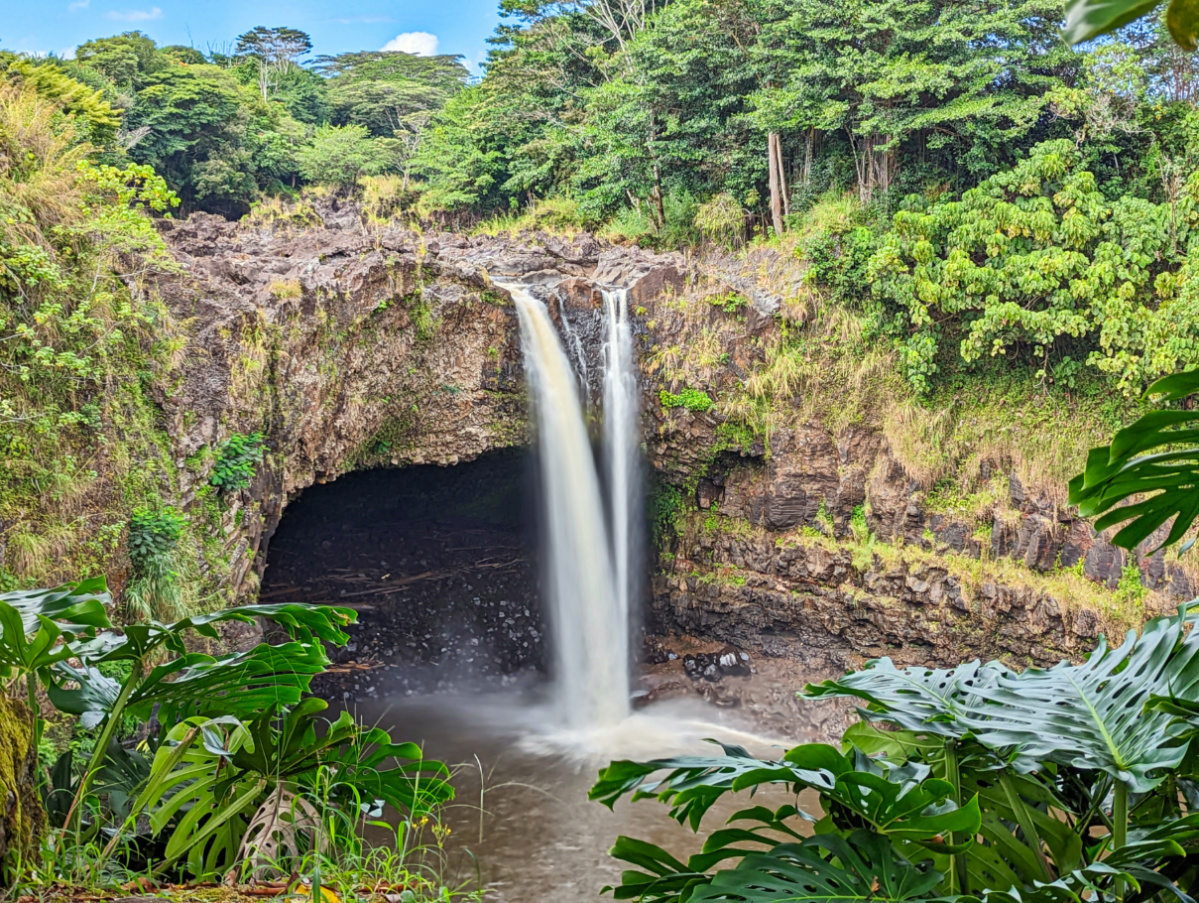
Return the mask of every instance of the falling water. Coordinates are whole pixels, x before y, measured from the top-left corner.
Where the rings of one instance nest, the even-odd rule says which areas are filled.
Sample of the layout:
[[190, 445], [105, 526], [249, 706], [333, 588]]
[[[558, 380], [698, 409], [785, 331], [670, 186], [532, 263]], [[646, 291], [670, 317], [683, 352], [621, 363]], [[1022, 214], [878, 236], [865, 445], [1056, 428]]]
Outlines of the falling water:
[[638, 399], [638, 390], [633, 355], [632, 333], [628, 318], [627, 289], [603, 291], [606, 325], [606, 338], [604, 364], [604, 449], [607, 468], [611, 538], [617, 599], [623, 622], [628, 623], [638, 585], [641, 511]]
[[575, 376], [547, 310], [523, 286], [509, 285], [519, 318], [524, 357], [537, 419], [541, 478], [545, 506], [548, 586], [556, 638], [556, 669], [561, 710], [568, 728], [589, 729], [617, 723], [628, 715], [629, 677], [627, 591], [619, 590], [605, 518], [600, 483], [585, 424]]

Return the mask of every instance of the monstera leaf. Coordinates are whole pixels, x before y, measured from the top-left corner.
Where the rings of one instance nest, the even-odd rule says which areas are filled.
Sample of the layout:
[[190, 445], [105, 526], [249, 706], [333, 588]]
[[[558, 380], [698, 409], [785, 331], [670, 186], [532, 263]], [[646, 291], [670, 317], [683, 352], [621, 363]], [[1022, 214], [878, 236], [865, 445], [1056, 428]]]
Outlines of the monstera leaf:
[[248, 730], [233, 717], [212, 719], [192, 718], [171, 728], [151, 765], [150, 780], [131, 808], [133, 817], [148, 812], [151, 829], [158, 835], [171, 828], [163, 862], [155, 864], [159, 873], [184, 857], [195, 876], [217, 875], [234, 864], [249, 817], [261, 804], [269, 781], [253, 774], [227, 780], [228, 760], [251, 739]]
[[64, 640], [91, 633], [97, 629], [111, 627], [106, 610], [110, 601], [103, 578], [54, 588], [0, 594], [0, 678], [39, 671], [72, 655]]
[[260, 716], [248, 725], [252, 742], [234, 753], [230, 762], [237, 769], [256, 773], [278, 781], [292, 781], [303, 786], [314, 786], [320, 768], [332, 783], [327, 789], [332, 796], [353, 798], [406, 811], [413, 817], [420, 817], [454, 796], [448, 780], [450, 770], [441, 762], [424, 759], [422, 749], [414, 743], [393, 744], [387, 732], [379, 728], [363, 729], [348, 712], [342, 712], [336, 720], [319, 731], [327, 702], [307, 697], [280, 720], [272, 713]]
[[638, 869], [623, 871], [620, 885], [603, 888], [605, 893], [611, 891], [615, 900], [635, 900], [647, 903], [664, 903], [688, 899], [695, 888], [710, 881], [712, 877], [701, 869], [694, 869], [654, 844], [634, 838], [619, 836], [608, 854], [614, 858], [633, 865]]
[[186, 636], [191, 632], [213, 639], [220, 638], [216, 625], [232, 621], [252, 623], [261, 618], [273, 621], [286, 629], [293, 639], [304, 641], [315, 639], [341, 646], [349, 639], [342, 628], [356, 620], [356, 613], [350, 609], [296, 604], [250, 605], [187, 618], [168, 624], [153, 621], [128, 625], [119, 633], [105, 633], [87, 642], [75, 645], [77, 654], [93, 663], [117, 661], [142, 661], [162, 647], [181, 655], [187, 655]]
[[[159, 720], [170, 725], [183, 716], [211, 716], [226, 714], [247, 717], [263, 711], [296, 704], [308, 689], [311, 679], [328, 665], [322, 647], [306, 643], [289, 643], [278, 646], [263, 644], [248, 652], [215, 657], [193, 652], [156, 667], [135, 685], [125, 704], [125, 712], [147, 720], [157, 704]], [[50, 699], [59, 710], [80, 716], [82, 727], [93, 728], [109, 715], [120, 699], [122, 683], [105, 675], [95, 666], [76, 667], [64, 661], [56, 665], [47, 686]]]
[[900, 669], [888, 658], [868, 662], [864, 670], [816, 685], [808, 685], [804, 693], [808, 698], [855, 697], [868, 703], [863, 718], [889, 722], [904, 730], [960, 740], [968, 729], [958, 718], [981, 703], [980, 691], [993, 686], [1009, 670], [996, 662], [981, 664], [978, 660], [950, 669], [914, 668]]
[[[1163, 546], [1179, 543], [1199, 515], [1199, 411], [1157, 409], [1117, 433], [1110, 445], [1090, 451], [1084, 472], [1069, 482], [1069, 503], [1077, 504], [1083, 517], [1099, 516], [1094, 525], [1100, 530], [1125, 522], [1112, 541], [1123, 548], [1133, 549], [1167, 523], [1172, 522]], [[1199, 391], [1199, 370], [1163, 378], [1149, 387], [1147, 395], [1160, 396], [1163, 401], [1179, 400]], [[1139, 495], [1144, 497], [1124, 504]]]
[[[960, 807], [954, 802], [955, 788], [950, 782], [932, 777], [928, 766], [915, 762], [897, 764], [875, 759], [856, 749], [844, 754], [829, 745], [812, 744], [791, 749], [781, 761], [756, 760], [740, 747], [726, 747], [727, 757], [682, 757], [645, 763], [616, 762], [603, 771], [591, 795], [609, 805], [628, 792], [636, 799], [653, 797], [672, 805], [672, 817], [697, 829], [703, 814], [724, 793], [754, 789], [763, 784], [784, 784], [796, 792], [807, 787], [818, 791], [826, 816], [816, 827], [834, 836], [874, 837], [889, 850], [892, 842], [917, 850], [925, 847], [932, 854], [970, 848], [983, 823], [976, 795]], [[654, 845], [622, 837], [612, 853], [642, 870], [625, 872], [616, 899], [679, 900], [695, 899], [711, 868], [731, 859], [744, 860], [802, 839], [793, 824], [797, 819], [815, 820], [791, 804], [775, 810], [760, 806], [744, 809], [730, 820], [729, 826], [712, 832], [701, 850], [684, 864]], [[962, 840], [956, 848], [950, 840], [955, 836]], [[653, 776], [664, 770], [665, 776], [654, 781]]]
[[1186, 753], [1186, 728], [1167, 712], [1146, 707], [1155, 694], [1167, 692], [1189, 699], [1199, 693], [1199, 635], [1188, 629], [1197, 619], [1181, 611], [1177, 616], [1158, 618], [1147, 623], [1140, 637], [1130, 630], [1123, 645], [1113, 650], [1102, 640], [1084, 665], [1062, 663], [1048, 670], [1034, 669], [1002, 675], [993, 686], [978, 691], [985, 704], [959, 717], [981, 743], [995, 749], [1014, 749], [1030, 769], [1045, 761], [1105, 772], [1133, 792], [1147, 792], [1158, 785], [1167, 771], [1180, 765]]
[[765, 853], [746, 856], [735, 868], [717, 872], [708, 884], [696, 887], [689, 898], [690, 903], [827, 903], [885, 903], [917, 900], [926, 901], [939, 899], [934, 892], [944, 876], [938, 871], [913, 865], [901, 857], [886, 838], [861, 831], [844, 838], [833, 835], [820, 835], [796, 844], [782, 844]]
[[0, 601], [14, 609], [19, 615], [26, 635], [35, 632], [42, 618], [48, 618], [56, 622], [65, 635], [78, 635], [93, 629], [110, 627], [107, 610], [111, 602], [104, 577], [99, 577], [50, 589], [40, 589], [0, 594]]

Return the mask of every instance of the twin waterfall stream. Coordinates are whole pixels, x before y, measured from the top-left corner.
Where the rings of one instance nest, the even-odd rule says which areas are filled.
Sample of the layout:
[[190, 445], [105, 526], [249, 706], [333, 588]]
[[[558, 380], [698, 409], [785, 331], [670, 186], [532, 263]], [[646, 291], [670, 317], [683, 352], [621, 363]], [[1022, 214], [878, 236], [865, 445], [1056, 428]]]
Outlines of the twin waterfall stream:
[[545, 305], [521, 285], [507, 285], [517, 309], [525, 363], [537, 426], [540, 477], [543, 500], [546, 589], [553, 625], [558, 712], [563, 728], [575, 735], [614, 726], [628, 717], [630, 689], [630, 622], [637, 585], [641, 485], [637, 382], [626, 290], [604, 291], [605, 337], [603, 379], [603, 474], [597, 465], [587, 427], [585, 399], [579, 392], [579, 379]]

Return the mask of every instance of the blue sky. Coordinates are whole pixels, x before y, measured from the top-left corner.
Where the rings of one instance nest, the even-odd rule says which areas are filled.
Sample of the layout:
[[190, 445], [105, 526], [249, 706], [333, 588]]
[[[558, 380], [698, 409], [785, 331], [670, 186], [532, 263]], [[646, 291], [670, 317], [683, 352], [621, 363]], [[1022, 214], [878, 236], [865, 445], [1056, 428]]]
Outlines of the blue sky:
[[315, 55], [389, 47], [413, 51], [462, 54], [475, 71], [486, 53], [486, 40], [499, 21], [498, 0], [268, 0], [195, 0], [188, 2], [173, 0], [0, 0], [0, 49], [37, 53], [68, 53], [85, 40], [139, 28], [161, 44], [186, 44], [203, 51], [232, 46], [236, 36], [258, 25], [296, 27], [311, 34]]

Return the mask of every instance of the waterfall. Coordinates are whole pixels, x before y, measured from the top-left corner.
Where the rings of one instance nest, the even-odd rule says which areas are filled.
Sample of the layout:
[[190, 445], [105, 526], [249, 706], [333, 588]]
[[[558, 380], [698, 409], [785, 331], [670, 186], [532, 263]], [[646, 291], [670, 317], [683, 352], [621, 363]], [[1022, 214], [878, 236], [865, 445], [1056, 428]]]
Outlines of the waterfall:
[[[545, 538], [547, 587], [553, 618], [559, 703], [567, 727], [578, 730], [614, 725], [627, 717], [629, 707], [628, 551], [613, 553], [614, 546], [606, 525], [601, 483], [586, 428], [576, 377], [546, 308], [521, 285], [507, 285], [517, 308], [525, 363], [537, 424], [545, 518], [542, 533]], [[622, 359], [621, 341], [614, 341], [608, 359], [616, 367]], [[630, 517], [627, 503], [621, 517]]]
[[628, 624], [640, 582], [642, 516], [639, 442], [638, 390], [631, 329], [628, 317], [626, 289], [603, 291], [606, 325], [606, 340], [604, 352], [604, 398], [603, 418], [605, 459], [608, 481], [610, 530], [617, 601], [624, 623]]

